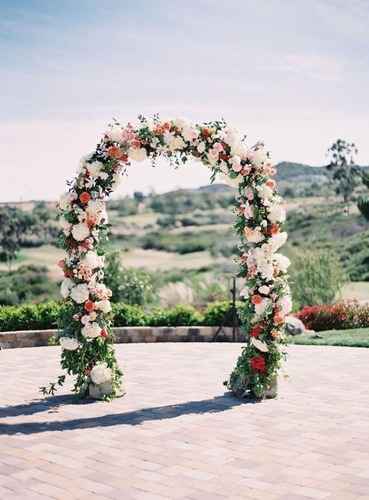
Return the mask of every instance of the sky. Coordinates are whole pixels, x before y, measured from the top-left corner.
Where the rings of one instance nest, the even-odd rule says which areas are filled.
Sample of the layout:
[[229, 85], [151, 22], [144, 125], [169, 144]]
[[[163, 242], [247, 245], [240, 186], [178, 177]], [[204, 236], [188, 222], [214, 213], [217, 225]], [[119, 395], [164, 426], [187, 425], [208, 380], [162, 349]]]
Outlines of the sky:
[[[133, 122], [139, 114], [150, 116], [158, 112], [163, 119], [182, 115], [197, 124], [223, 118], [247, 137], [249, 146], [263, 139], [274, 163], [289, 161], [318, 166], [327, 164], [326, 150], [338, 138], [355, 143], [359, 149], [358, 164], [369, 165], [369, 63], [369, 2], [365, 0], [177, 0], [0, 0], [1, 79], [0, 98], [0, 202], [36, 200], [56, 200], [74, 175], [80, 157], [92, 151], [113, 117], [121, 123]], [[209, 183], [209, 170], [198, 163], [183, 165], [176, 171], [163, 160], [153, 169], [149, 162], [132, 164], [129, 174], [113, 196], [118, 197], [138, 191], [164, 192], [176, 188], [192, 188]]]

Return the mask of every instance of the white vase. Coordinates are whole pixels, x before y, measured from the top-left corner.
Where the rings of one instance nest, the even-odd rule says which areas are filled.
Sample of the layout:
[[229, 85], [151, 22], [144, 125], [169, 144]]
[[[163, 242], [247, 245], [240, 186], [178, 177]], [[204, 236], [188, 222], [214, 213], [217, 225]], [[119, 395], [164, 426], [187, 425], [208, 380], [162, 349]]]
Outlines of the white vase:
[[[89, 384], [89, 396], [94, 399], [102, 399], [103, 396], [108, 396], [112, 392], [112, 388], [110, 382], [104, 382], [104, 383], [97, 385], [96, 385], [92, 383]], [[117, 388], [115, 388], [115, 397], [120, 397], [124, 395], [124, 390], [122, 385], [121, 385]]]

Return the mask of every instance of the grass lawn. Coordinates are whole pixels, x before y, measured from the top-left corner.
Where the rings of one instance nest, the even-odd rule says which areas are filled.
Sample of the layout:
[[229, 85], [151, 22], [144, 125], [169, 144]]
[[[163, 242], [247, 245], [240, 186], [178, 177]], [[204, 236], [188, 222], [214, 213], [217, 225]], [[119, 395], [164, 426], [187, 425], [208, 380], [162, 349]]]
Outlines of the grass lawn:
[[343, 299], [352, 299], [365, 300], [369, 300], [369, 282], [351, 282], [344, 284], [341, 290], [341, 295]]
[[322, 331], [315, 334], [323, 338], [310, 338], [303, 335], [292, 337], [290, 339], [290, 344], [309, 345], [323, 345], [336, 346], [359, 347], [369, 347], [369, 328], [364, 328], [360, 329], [336, 330]]

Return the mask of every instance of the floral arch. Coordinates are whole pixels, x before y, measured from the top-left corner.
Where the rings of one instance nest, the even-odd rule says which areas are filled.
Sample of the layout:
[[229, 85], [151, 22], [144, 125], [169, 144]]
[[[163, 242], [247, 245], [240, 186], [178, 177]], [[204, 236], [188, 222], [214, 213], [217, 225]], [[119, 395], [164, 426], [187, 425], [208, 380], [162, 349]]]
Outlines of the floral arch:
[[[115, 356], [110, 315], [110, 302], [111, 292], [104, 282], [104, 250], [100, 246], [109, 225], [104, 201], [114, 190], [123, 174], [128, 172], [132, 161], [143, 161], [149, 158], [154, 162], [157, 156], [162, 156], [179, 165], [191, 157], [209, 167], [211, 181], [219, 173], [236, 189], [234, 210], [236, 219], [234, 228], [240, 239], [238, 255], [240, 277], [245, 278], [245, 285], [241, 292], [244, 303], [238, 311], [248, 340], [231, 375], [225, 384], [237, 394], [264, 397], [275, 379], [285, 354], [282, 346], [285, 342], [283, 337], [284, 317], [292, 309], [287, 271], [289, 260], [276, 251], [286, 242], [287, 233], [280, 230], [285, 218], [284, 202], [275, 189], [275, 182], [271, 177], [275, 174], [262, 141], [249, 148], [235, 130], [221, 120], [201, 125], [195, 125], [181, 117], [173, 120], [161, 121], [156, 115], [153, 120], [140, 116], [138, 123], [122, 126], [118, 123], [109, 126], [95, 151], [81, 159], [75, 179], [69, 183], [69, 190], [62, 195], [59, 204], [61, 225], [63, 229], [61, 244], [68, 256], [59, 263], [64, 272], [65, 278], [61, 286], [61, 292], [66, 301], [60, 320], [61, 331], [57, 340], [62, 347], [61, 366], [76, 377], [74, 389], [76, 399], [85, 398], [89, 393], [94, 397], [112, 398], [122, 394], [122, 375]], [[66, 377], [61, 376], [58, 381], [60, 386]]]

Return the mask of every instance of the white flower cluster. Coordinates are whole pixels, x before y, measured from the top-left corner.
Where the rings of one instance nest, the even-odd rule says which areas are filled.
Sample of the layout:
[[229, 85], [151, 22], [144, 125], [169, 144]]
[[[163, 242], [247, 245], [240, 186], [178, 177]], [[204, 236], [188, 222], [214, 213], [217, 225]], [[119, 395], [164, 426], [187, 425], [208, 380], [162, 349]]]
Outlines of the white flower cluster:
[[75, 338], [67, 337], [60, 337], [59, 340], [59, 342], [62, 348], [66, 350], [70, 350], [73, 351], [79, 348], [79, 343]]
[[82, 328], [81, 332], [84, 338], [96, 338], [100, 336], [101, 334], [101, 328], [99, 324], [95, 322], [91, 322], [93, 323], [88, 323]]
[[106, 363], [98, 363], [91, 369], [90, 374], [90, 376], [92, 381], [95, 385], [99, 385], [110, 381], [112, 377], [112, 372], [110, 368], [108, 368]]

